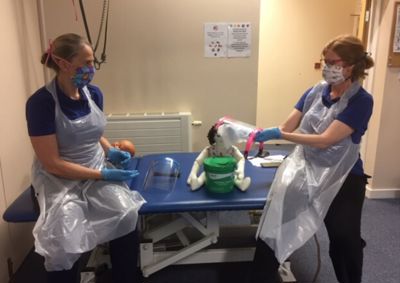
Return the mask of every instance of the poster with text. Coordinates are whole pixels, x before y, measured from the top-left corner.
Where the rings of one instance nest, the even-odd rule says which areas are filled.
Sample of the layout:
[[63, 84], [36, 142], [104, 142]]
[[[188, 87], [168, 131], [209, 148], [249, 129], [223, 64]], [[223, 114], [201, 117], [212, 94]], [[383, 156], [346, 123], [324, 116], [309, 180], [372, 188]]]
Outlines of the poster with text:
[[215, 57], [213, 58], [222, 57], [227, 57], [227, 41], [228, 37], [227, 32], [227, 23], [205, 23], [204, 26], [205, 45], [204, 54], [205, 57]]
[[397, 8], [396, 15], [395, 30], [393, 44], [393, 52], [395, 53], [399, 53], [400, 51], [400, 4]]
[[249, 57], [251, 54], [251, 23], [230, 23], [228, 26], [228, 38], [227, 57]]

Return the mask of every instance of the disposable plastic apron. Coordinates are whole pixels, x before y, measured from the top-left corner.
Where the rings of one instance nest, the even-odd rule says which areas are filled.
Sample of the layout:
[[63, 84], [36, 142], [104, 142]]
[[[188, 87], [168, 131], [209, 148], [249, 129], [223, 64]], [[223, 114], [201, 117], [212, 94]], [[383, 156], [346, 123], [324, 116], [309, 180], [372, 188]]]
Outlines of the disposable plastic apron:
[[[297, 249], [307, 242], [320, 227], [331, 203], [341, 187], [351, 169], [359, 157], [359, 145], [353, 143], [350, 136], [325, 149], [319, 149], [311, 146], [297, 145], [294, 150], [279, 167], [271, 186], [257, 232], [258, 236], [273, 249], [277, 260], [282, 263]], [[325, 131], [334, 120], [346, 107], [350, 98], [358, 92], [360, 85], [356, 82], [343, 94], [339, 101], [327, 108], [322, 101], [322, 94], [326, 83], [322, 82], [313, 87], [306, 99], [303, 111], [303, 118], [299, 127], [300, 132], [307, 134], [319, 134]]]
[[[138, 192], [129, 190], [128, 186], [123, 182], [111, 182], [100, 180], [73, 180], [61, 178], [47, 172], [36, 158], [32, 168], [32, 183], [35, 189], [40, 208], [40, 215], [33, 230], [36, 252], [44, 256], [46, 270], [51, 271], [70, 269], [82, 253], [92, 250], [96, 245], [122, 236], [134, 230], [138, 219], [138, 210], [145, 201]], [[82, 90], [89, 103], [90, 113], [75, 120], [69, 120], [61, 110], [56, 92], [55, 79], [46, 86], [55, 100], [55, 111], [56, 133], [60, 157], [64, 160], [99, 170], [106, 166], [105, 156], [99, 140], [102, 135], [106, 121], [103, 113], [92, 100], [88, 90], [85, 86]]]

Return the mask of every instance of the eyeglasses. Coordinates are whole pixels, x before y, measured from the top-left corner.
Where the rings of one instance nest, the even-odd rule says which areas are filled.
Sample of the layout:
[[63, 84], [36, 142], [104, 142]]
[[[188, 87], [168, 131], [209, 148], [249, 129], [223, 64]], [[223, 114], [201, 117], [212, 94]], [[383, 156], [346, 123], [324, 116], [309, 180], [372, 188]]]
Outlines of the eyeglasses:
[[340, 62], [343, 62], [343, 60], [341, 59], [327, 60], [329, 59], [321, 59], [321, 61], [325, 63], [327, 65], [335, 65]]

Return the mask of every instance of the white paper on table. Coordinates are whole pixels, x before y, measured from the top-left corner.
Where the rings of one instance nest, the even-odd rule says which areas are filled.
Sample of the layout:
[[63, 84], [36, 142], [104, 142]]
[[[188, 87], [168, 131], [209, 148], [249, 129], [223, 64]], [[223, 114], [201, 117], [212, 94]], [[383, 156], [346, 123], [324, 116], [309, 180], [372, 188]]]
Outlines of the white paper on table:
[[249, 160], [249, 161], [253, 166], [260, 167], [262, 163], [271, 163], [281, 162], [284, 160], [285, 156], [286, 155], [268, 155], [270, 156], [262, 157], [257, 157], [250, 159]]

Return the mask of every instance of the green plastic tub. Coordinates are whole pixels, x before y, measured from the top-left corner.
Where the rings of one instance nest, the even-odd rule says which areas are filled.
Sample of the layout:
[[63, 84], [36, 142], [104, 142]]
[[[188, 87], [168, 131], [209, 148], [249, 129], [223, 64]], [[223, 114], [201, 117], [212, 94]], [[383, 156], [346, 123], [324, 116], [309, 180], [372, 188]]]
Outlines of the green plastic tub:
[[204, 169], [206, 177], [206, 187], [210, 192], [217, 193], [228, 193], [232, 191], [234, 186], [234, 170], [235, 172], [237, 162], [236, 162], [235, 158], [228, 156], [230, 157], [209, 157], [204, 160]]

